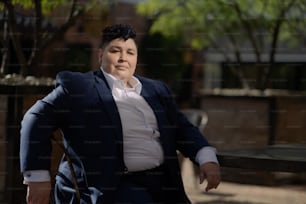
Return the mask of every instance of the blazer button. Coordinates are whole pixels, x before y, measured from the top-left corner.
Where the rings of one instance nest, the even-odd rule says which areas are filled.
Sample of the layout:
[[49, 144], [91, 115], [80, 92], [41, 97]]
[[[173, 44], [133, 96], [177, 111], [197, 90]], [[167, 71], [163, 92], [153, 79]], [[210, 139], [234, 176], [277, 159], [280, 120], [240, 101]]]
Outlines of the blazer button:
[[128, 174], [129, 172], [127, 167], [125, 167], [123, 173], [124, 174]]

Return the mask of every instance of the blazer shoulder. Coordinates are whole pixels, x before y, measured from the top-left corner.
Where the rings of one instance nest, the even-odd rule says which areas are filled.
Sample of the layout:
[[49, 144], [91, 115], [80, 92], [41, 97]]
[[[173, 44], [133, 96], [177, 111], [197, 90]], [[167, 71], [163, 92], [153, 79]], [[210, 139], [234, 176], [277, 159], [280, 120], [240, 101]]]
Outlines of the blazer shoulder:
[[80, 72], [66, 71], [62, 71], [58, 73], [56, 77], [56, 80], [60, 82], [64, 82], [78, 80], [83, 80], [85, 79], [92, 78], [94, 75], [93, 71], [85, 72], [86, 73]]
[[160, 80], [154, 79], [149, 78], [140, 76], [136, 76], [141, 82], [144, 86], [151, 86], [159, 95], [164, 96], [171, 95], [171, 92], [169, 86], [164, 82]]
[[142, 84], [153, 86], [156, 90], [157, 87], [158, 89], [167, 87], [166, 83], [160, 80], [149, 78], [137, 75], [134, 76], [136, 77], [140, 80]]
[[93, 71], [85, 72], [87, 73], [68, 71], [62, 71], [58, 73], [56, 77], [56, 86], [58, 86], [60, 85], [64, 87], [68, 90], [82, 90], [87, 87], [91, 87], [91, 83], [92, 85], [94, 81], [94, 75]]

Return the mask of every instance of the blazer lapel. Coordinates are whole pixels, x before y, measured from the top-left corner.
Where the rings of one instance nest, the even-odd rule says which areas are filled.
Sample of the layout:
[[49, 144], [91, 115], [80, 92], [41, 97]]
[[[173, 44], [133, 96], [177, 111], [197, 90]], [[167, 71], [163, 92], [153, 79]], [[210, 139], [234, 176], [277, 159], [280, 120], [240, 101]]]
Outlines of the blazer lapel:
[[100, 70], [95, 73], [95, 78], [96, 84], [95, 82], [95, 87], [97, 90], [100, 98], [108, 114], [108, 117], [112, 119], [111, 120], [114, 125], [117, 137], [117, 140], [119, 145], [120, 155], [123, 155], [123, 151], [122, 140], [123, 142], [122, 127], [120, 117], [117, 107], [112, 95], [110, 87], [109, 87], [105, 78], [101, 70]]
[[154, 86], [145, 82], [141, 81], [142, 85], [142, 89], [141, 94], [150, 106], [152, 109], [156, 117], [160, 133], [160, 138], [163, 145], [163, 138], [165, 127], [169, 126], [168, 125], [166, 110], [165, 110], [160, 101], [160, 97], [157, 93]]

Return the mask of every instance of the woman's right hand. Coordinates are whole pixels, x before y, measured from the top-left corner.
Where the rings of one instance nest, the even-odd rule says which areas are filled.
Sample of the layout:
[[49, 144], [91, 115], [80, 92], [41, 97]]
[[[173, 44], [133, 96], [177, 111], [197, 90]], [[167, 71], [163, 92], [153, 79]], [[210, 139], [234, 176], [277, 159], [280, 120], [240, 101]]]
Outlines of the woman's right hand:
[[30, 182], [28, 183], [26, 200], [28, 204], [49, 204], [50, 199], [51, 187], [51, 182], [49, 181], [45, 182]]

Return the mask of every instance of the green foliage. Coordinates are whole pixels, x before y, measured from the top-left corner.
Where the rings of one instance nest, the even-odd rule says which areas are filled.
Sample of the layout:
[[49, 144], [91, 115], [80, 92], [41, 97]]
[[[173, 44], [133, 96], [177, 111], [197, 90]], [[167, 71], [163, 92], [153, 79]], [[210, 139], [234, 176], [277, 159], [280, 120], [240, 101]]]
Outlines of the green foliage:
[[[289, 53], [292, 49], [301, 48], [306, 40], [305, 34], [306, 28], [305, 14], [306, 12], [306, 0], [202, 0], [172, 0], [168, 1], [160, 0], [147, 0], [137, 6], [138, 12], [150, 18], [152, 22], [150, 29], [150, 33], [160, 33], [165, 36], [174, 36], [183, 38], [185, 44], [189, 44], [193, 48], [200, 50], [207, 49], [212, 49], [224, 55], [225, 63], [243, 63], [241, 56], [243, 53], [252, 54], [258, 64], [267, 64], [256, 69], [257, 72], [254, 77], [256, 82], [255, 88], [264, 89], [268, 83], [269, 79], [275, 71], [275, 57], [276, 53], [287, 51]], [[246, 68], [238, 67], [233, 67], [234, 76], [240, 78], [241, 84], [247, 87], [242, 81], [246, 72]], [[269, 57], [264, 60], [261, 54], [265, 54]], [[235, 59], [229, 56], [229, 54], [234, 54]]]
[[183, 58], [184, 48], [177, 42], [181, 42], [174, 36], [166, 38], [159, 34], [155, 34], [150, 36], [145, 36], [139, 49], [140, 50], [141, 58], [145, 61], [144, 68], [149, 76], [150, 75], [151, 77], [165, 81], [170, 84], [174, 84], [177, 79], [181, 77], [184, 71], [184, 66]]
[[[51, 12], [52, 10], [53, 9], [65, 3], [66, 3], [70, 2], [66, 0], [54, 0], [50, 1], [46, 0], [41, 0], [41, 4], [42, 8], [44, 14]], [[13, 0], [12, 3], [13, 5], [18, 6], [19, 6], [24, 9], [30, 9], [34, 8], [34, 4], [33, 0]]]
[[33, 8], [34, 4], [33, 5], [33, 1], [29, 0], [13, 0], [12, 3], [12, 4], [22, 6], [22, 7], [27, 9], [29, 8]]
[[92, 49], [91, 45], [89, 44], [83, 44], [79, 43], [81, 44], [67, 44], [66, 47], [65, 52], [55, 53], [53, 57], [55, 59], [55, 64], [52, 76], [55, 76], [59, 71], [66, 70], [84, 72], [91, 70], [91, 60], [90, 62], [91, 57], [91, 53], [86, 51]]
[[[100, 11], [106, 11], [107, 1], [95, 0], [80, 1], [76, 0], [13, 0], [9, 1], [0, 1], [0, 8], [7, 18], [0, 19], [4, 22], [4, 25], [8, 24], [8, 26], [3, 26], [3, 37], [1, 43], [4, 47], [2, 54], [0, 72], [3, 73], [17, 73], [22, 75], [35, 74], [40, 73], [35, 70], [39, 68], [40, 62], [45, 49], [53, 43], [63, 37], [68, 29], [75, 25], [78, 19], [81, 19], [84, 14], [88, 17], [94, 15], [94, 12], [101, 13]], [[78, 56], [78, 61], [72, 61], [74, 66], [71, 68], [82, 69], [87, 68], [88, 59], [77, 50], [68, 56]], [[95, 23], [95, 27], [86, 19], [84, 19], [84, 27], [80, 27], [80, 32], [85, 27], [91, 31], [97, 27], [99, 27], [99, 24]], [[13, 70], [7, 65], [11, 63], [11, 61], [18, 61], [19, 66]], [[23, 24], [23, 21], [19, 22], [16, 21], [21, 17], [27, 18], [27, 24]], [[25, 35], [11, 35], [14, 33], [23, 33], [24, 31]], [[104, 23], [102, 19], [100, 23]], [[25, 47], [28, 49], [23, 49]]]
[[[53, 1], [47, 0], [40, 0], [42, 14], [48, 16], [52, 14], [57, 9], [67, 9], [67, 12], [69, 11], [69, 8], [73, 2], [73, 0], [51, 0]], [[35, 5], [34, 4], [33, 0], [12, 0], [12, 4], [21, 8], [26, 9], [33, 9]], [[76, 9], [80, 9], [81, 8], [87, 10], [96, 6], [99, 2], [98, 0], [88, 0], [85, 5], [84, 3], [80, 4], [77, 3], [76, 5], [78, 8]], [[68, 13], [65, 14], [69, 15], [68, 14]]]
[[[258, 46], [263, 47], [263, 38], [269, 36], [270, 40], [276, 20], [280, 18], [280, 12], [288, 7], [285, 18], [294, 19], [303, 17], [306, 10], [305, 5], [302, 0], [286, 0], [282, 1], [276, 0], [204, 0], [200, 1], [196, 0], [181, 1], [175, 0], [168, 1], [158, 0], [148, 0], [138, 5], [138, 12], [155, 20], [151, 28], [151, 33], [161, 33], [166, 36], [177, 35], [185, 36], [186, 40], [194, 47], [200, 49], [212, 45], [213, 42], [225, 38], [227, 34], [235, 35], [239, 41], [240, 46], [250, 40], [246, 29], [250, 29], [255, 32], [260, 32], [256, 35]], [[288, 22], [284, 19], [284, 25], [280, 33], [280, 40], [286, 40], [292, 39], [290, 35]], [[290, 21], [290, 26], [292, 30], [295, 24], [300, 28], [305, 25], [305, 22], [294, 22]], [[265, 36], [260, 34], [267, 34]], [[246, 27], [246, 21], [248, 28]]]

